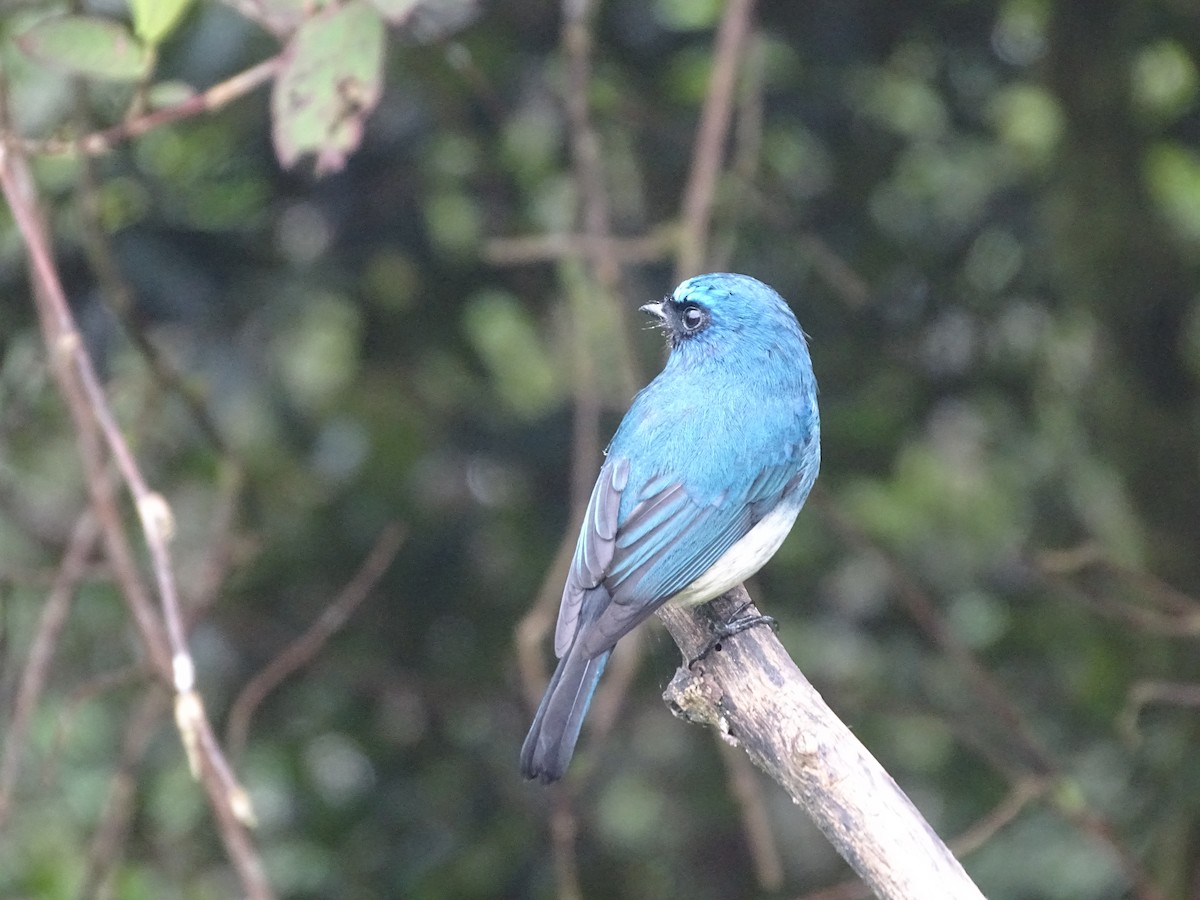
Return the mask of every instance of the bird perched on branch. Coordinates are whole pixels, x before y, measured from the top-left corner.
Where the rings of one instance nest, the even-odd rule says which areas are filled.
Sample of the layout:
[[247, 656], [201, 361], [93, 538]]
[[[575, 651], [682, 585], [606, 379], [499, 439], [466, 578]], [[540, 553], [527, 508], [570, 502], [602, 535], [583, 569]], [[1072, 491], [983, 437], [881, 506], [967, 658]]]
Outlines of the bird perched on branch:
[[557, 665], [520, 753], [522, 775], [550, 783], [565, 774], [593, 693], [616, 642], [664, 603], [699, 604], [713, 599], [757, 572], [782, 544], [811, 488], [819, 468], [819, 420], [816, 383], [804, 334], [787, 304], [773, 288], [746, 275], [718, 273], [687, 279], [665, 300], [641, 307], [659, 320], [671, 348], [664, 370], [637, 395], [612, 440], [589, 501], [563, 594], [555, 635]]

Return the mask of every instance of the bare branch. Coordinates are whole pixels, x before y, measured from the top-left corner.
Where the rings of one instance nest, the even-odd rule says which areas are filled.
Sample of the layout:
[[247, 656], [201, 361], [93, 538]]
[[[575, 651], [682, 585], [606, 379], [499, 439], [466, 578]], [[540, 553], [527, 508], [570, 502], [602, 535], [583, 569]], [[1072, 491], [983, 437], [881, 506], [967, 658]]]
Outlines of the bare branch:
[[553, 787], [554, 795], [550, 819], [551, 841], [558, 900], [582, 900], [583, 896], [578, 868], [578, 862], [575, 848], [578, 828], [577, 819], [574, 812], [573, 798], [568, 784], [560, 784]]
[[575, 176], [582, 197], [584, 230], [589, 240], [586, 246], [595, 276], [610, 298], [619, 294], [620, 267], [610, 247], [611, 221], [601, 156], [600, 141], [592, 125], [589, 113], [592, 38], [591, 29], [594, 7], [591, 0], [563, 0], [563, 17], [562, 43], [567, 60], [568, 80], [566, 98]]
[[1142, 712], [1147, 705], [1164, 705], [1200, 709], [1200, 684], [1167, 682], [1154, 680], [1140, 680], [1129, 689], [1125, 705], [1118, 719], [1118, 727], [1130, 743], [1137, 744], [1142, 738], [1138, 723]]
[[36, 192], [24, 158], [7, 146], [0, 147], [0, 183], [27, 248], [47, 348], [62, 380], [76, 383], [132, 495], [141, 520], [160, 593], [161, 607], [170, 648], [172, 680], [179, 693], [193, 689], [195, 669], [186, 645], [167, 545], [173, 530], [170, 510], [164, 498], [149, 488], [116, 421], [75, 322], [52, 259], [48, 240], [36, 206]]
[[[174, 530], [170, 510], [164, 498], [149, 488], [115, 419], [69, 307], [53, 258], [29, 166], [19, 144], [11, 141], [6, 86], [0, 82], [0, 186], [26, 247], [39, 321], [56, 380], [71, 413], [79, 442], [89, 490], [114, 572], [141, 633], [144, 646], [158, 674], [173, 687], [176, 697], [176, 722], [194, 775], [201, 780], [218, 821], [220, 835], [248, 897], [267, 898], [272, 894], [255, 851], [243, 827], [254, 820], [246, 792], [236, 781], [211, 733], [201, 700], [195, 689], [195, 666], [186, 642], [168, 545]], [[95, 433], [97, 426], [136, 504], [159, 592], [161, 619], [154, 613], [129, 546], [105, 474], [102, 452]]]
[[17, 780], [22, 752], [29, 725], [47, 680], [51, 664], [76, 591], [84, 576], [88, 562], [97, 542], [99, 530], [95, 517], [88, 511], [78, 518], [72, 533], [70, 543], [42, 611], [19, 682], [12, 715], [8, 724], [3, 756], [0, 760], [0, 832], [3, 828]]
[[403, 528], [391, 523], [382, 530], [371, 550], [351, 580], [306, 631], [297, 638], [249, 680], [236, 699], [229, 715], [226, 743], [233, 755], [239, 755], [245, 745], [251, 718], [263, 700], [287, 678], [314, 659], [334, 633], [339, 630], [353, 612], [370, 594], [392, 563], [404, 539]]
[[[1021, 710], [1001, 684], [948, 625], [933, 601], [904, 567], [872, 542], [862, 530], [838, 509], [826, 492], [813, 490], [812, 499], [822, 510], [827, 520], [848, 544], [861, 552], [872, 553], [884, 561], [899, 600], [915, 623], [962, 672], [975, 695], [994, 721], [1001, 725], [1006, 738], [1017, 744], [1026, 767], [1032, 762], [1034, 779], [1056, 781], [1062, 777], [1063, 766], [1038, 738]], [[1157, 898], [1162, 895], [1148, 873], [1109, 822], [1084, 804], [1070, 805], [1061, 801], [1054, 792], [1048, 792], [1060, 814], [1104, 845], [1111, 851], [1140, 898]]]
[[[516, 266], [560, 261], [564, 259], [600, 256], [611, 257], [618, 265], [661, 261], [674, 252], [677, 240], [677, 229], [673, 226], [658, 226], [642, 237], [628, 237], [610, 236], [598, 239], [585, 234], [553, 234], [508, 238], [491, 238], [483, 246], [483, 258], [490, 264], [502, 266]], [[598, 249], [595, 245], [600, 242], [607, 243], [606, 247]]]
[[838, 254], [820, 237], [813, 233], [807, 233], [801, 238], [800, 249], [807, 256], [815, 271], [844, 303], [852, 310], [859, 310], [866, 306], [870, 298], [870, 289], [865, 280]]
[[531, 712], [537, 708], [539, 700], [548, 680], [542, 649], [542, 641], [554, 626], [557, 606], [562, 596], [562, 588], [576, 544], [574, 529], [568, 528], [559, 546], [552, 564], [546, 574], [533, 604], [514, 628], [514, 643], [516, 648], [518, 667], [526, 700]]
[[[1047, 781], [1025, 780], [1017, 783], [998, 805], [961, 835], [949, 842], [954, 853], [961, 857], [973, 852], [982, 846], [1004, 827], [1011, 822], [1032, 802], [1044, 796], [1051, 784]], [[816, 891], [804, 894], [799, 900], [869, 900], [872, 892], [860, 879], [853, 879]]]
[[218, 110], [233, 100], [243, 96], [274, 77], [282, 65], [282, 56], [276, 55], [200, 93], [187, 98], [177, 103], [127, 120], [105, 129], [72, 139], [55, 139], [43, 141], [8, 138], [10, 147], [31, 155], [70, 155], [80, 153], [90, 156], [104, 154], [120, 143], [171, 123]]
[[747, 37], [735, 110], [736, 117], [732, 124], [732, 139], [731, 158], [727, 166], [728, 180], [733, 190], [729, 191], [721, 228], [713, 227], [713, 234], [704, 267], [713, 271], [727, 270], [731, 266], [745, 213], [757, 200], [756, 177], [761, 157], [764, 123], [765, 41], [757, 28]]
[[782, 888], [785, 874], [779, 847], [771, 822], [763, 790], [763, 781], [756, 773], [748, 757], [729, 744], [718, 733], [714, 733], [733, 796], [741, 812], [743, 827], [759, 887], [766, 893], [776, 893]]
[[1023, 754], [1035, 762], [1041, 775], [1059, 771], [1059, 765], [1035, 734], [1022, 712], [1003, 687], [947, 624], [932, 600], [913, 576], [892, 557], [870, 540], [869, 536], [841, 511], [829, 495], [818, 487], [812, 494], [812, 502], [821, 509], [827, 521], [848, 546], [879, 559], [886, 565], [890, 580], [902, 605], [912, 619], [940, 651], [947, 655], [967, 678], [975, 694], [988, 709], [991, 717], [1001, 724], [1007, 736], [1018, 743]]
[[1166, 895], [1152, 880], [1144, 867], [1117, 832], [1110, 822], [1080, 804], [1060, 791], [1047, 794], [1058, 814], [1111, 851], [1117, 864], [1132, 887], [1132, 896], [1139, 900], [1166, 900]]
[[[1121, 566], [1113, 561], [1095, 544], [1089, 543], [1063, 550], [1043, 551], [1037, 554], [1034, 561], [1035, 568], [1055, 589], [1074, 602], [1110, 619], [1146, 632], [1181, 637], [1192, 637], [1200, 633], [1200, 602], [1150, 574]], [[1138, 602], [1129, 602], [1118, 597], [1116, 590], [1077, 585], [1073, 579], [1090, 573], [1107, 577], [1111, 580], [1104, 588], [1111, 587], [1113, 581], [1130, 586]]]
[[620, 371], [629, 383], [633, 368], [624, 335], [628, 334], [626, 308], [617, 299], [622, 296], [622, 269], [613, 251], [611, 218], [600, 141], [590, 117], [592, 30], [595, 8], [593, 0], [564, 0], [561, 42], [567, 65], [566, 107], [575, 181], [581, 204], [588, 278], [572, 279], [566, 266], [562, 269], [571, 310], [574, 411], [572, 444], [571, 499], [572, 510], [581, 515], [592, 485], [594, 462], [600, 453], [599, 424], [601, 403], [593, 344], [593, 323], [587, 313], [594, 298], [611, 314], [618, 340], [614, 344]]
[[1027, 778], [1017, 782], [999, 804], [966, 831], [949, 842], [956, 855], [963, 856], [971, 854], [986, 844], [990, 839], [1011, 822], [1031, 803], [1044, 797], [1053, 783], [1045, 779]]
[[[680, 668], [663, 696], [675, 714], [686, 720], [711, 725], [730, 743], [741, 746], [753, 762], [779, 783], [810, 815], [838, 851], [882, 900], [979, 900], [981, 893], [918, 811], [851, 731], [842, 724], [796, 667], [770, 628], [754, 628], [728, 641], [690, 669]], [[694, 658], [712, 638], [712, 616], [725, 621], [750, 601], [744, 587], [738, 587], [702, 608], [685, 609], [666, 606], [658, 611], [686, 659]]]
[[136, 772], [154, 736], [162, 726], [162, 719], [168, 707], [169, 696], [157, 685], [152, 685], [138, 702], [126, 725], [119, 762], [111, 780], [102, 815], [91, 842], [83, 884], [77, 895], [84, 900], [103, 896], [102, 889], [109, 874], [118, 861], [129, 827], [137, 785]]
[[[108, 235], [102, 225], [100, 180], [95, 159], [85, 153], [80, 164], [77, 194], [84, 248], [90, 265], [109, 307], [120, 322], [125, 332], [155, 378], [164, 388], [180, 397], [200, 430], [212, 445], [226, 457], [232, 454], [222, 437], [200, 391], [186, 380], [177, 368], [156, 346], [134, 316], [135, 300], [133, 289], [121, 272]], [[79, 80], [76, 90], [77, 117], [85, 127], [87, 123], [86, 84]]]
[[692, 161], [681, 210], [682, 229], [675, 281], [698, 274], [707, 263], [709, 236], [717, 180], [721, 167], [735, 99], [738, 74], [745, 52], [755, 0], [730, 0], [718, 30], [714, 52], [714, 67], [696, 135]]

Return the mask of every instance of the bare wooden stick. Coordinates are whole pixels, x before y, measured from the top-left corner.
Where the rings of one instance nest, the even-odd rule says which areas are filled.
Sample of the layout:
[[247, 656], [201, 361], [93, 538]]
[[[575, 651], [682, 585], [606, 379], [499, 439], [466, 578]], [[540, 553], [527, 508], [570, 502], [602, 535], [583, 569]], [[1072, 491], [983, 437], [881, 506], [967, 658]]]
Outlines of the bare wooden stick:
[[[727, 741], [740, 745], [755, 764], [778, 782], [809, 814], [839, 852], [881, 900], [981, 900], [982, 895], [949, 850], [885, 770], [832, 711], [806, 679], [769, 628], [753, 628], [729, 640], [691, 668], [681, 667], [663, 695], [669, 706], [680, 718], [714, 727]], [[751, 600], [741, 586], [699, 609], [663, 608], [658, 612], [687, 660], [696, 657], [711, 639], [714, 620], [725, 621]]]

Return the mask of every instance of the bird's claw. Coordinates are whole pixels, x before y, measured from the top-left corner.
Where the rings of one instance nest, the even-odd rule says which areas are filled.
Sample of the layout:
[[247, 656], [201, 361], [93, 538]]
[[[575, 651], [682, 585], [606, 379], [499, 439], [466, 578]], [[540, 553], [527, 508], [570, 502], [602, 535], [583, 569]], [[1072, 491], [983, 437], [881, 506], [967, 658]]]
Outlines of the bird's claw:
[[729, 619], [722, 623], [717, 624], [713, 630], [711, 638], [699, 654], [688, 662], [689, 669], [715, 651], [720, 651], [722, 642], [751, 628], [761, 625], [768, 625], [774, 631], [778, 632], [779, 624], [774, 617], [758, 614], [745, 616], [741, 615], [750, 604], [745, 603], [735, 611]]

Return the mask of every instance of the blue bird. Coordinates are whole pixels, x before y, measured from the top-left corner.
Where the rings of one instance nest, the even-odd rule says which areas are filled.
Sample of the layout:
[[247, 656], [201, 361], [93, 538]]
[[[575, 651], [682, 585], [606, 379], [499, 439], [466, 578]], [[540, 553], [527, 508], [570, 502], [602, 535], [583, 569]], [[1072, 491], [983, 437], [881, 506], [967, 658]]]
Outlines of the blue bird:
[[718, 273], [687, 279], [665, 300], [641, 308], [659, 319], [671, 349], [664, 368], [635, 398], [609, 446], [589, 502], [564, 590], [555, 634], [557, 665], [521, 750], [522, 775], [548, 783], [560, 779], [569, 764], [594, 690], [617, 641], [664, 603], [699, 604], [713, 599], [757, 572], [780, 547], [810, 491], [819, 469], [819, 419], [816, 383], [804, 334], [785, 300], [768, 285], [745, 275]]

